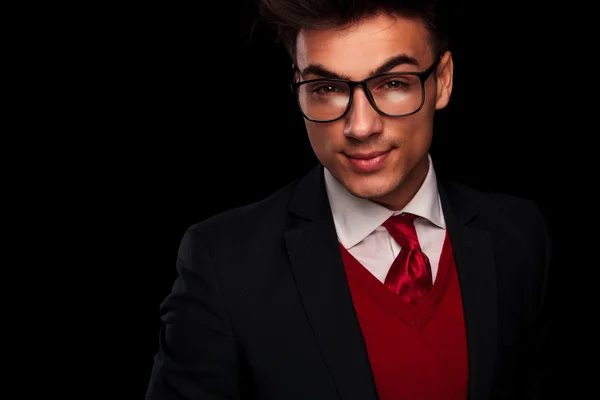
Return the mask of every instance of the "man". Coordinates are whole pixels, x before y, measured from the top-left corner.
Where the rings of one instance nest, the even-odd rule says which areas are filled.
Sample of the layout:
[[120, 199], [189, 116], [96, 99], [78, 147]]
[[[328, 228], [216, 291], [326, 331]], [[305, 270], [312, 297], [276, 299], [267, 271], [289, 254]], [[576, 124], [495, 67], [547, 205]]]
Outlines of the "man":
[[373, 0], [263, 0], [263, 15], [276, 25], [295, 66], [294, 88], [310, 142], [320, 164], [308, 175], [258, 203], [226, 212], [190, 227], [182, 239], [177, 262], [178, 277], [162, 308], [164, 325], [146, 400], [195, 399], [432, 399], [534, 399], [542, 396], [545, 281], [549, 262], [549, 244], [541, 212], [529, 201], [499, 194], [486, 194], [437, 178], [430, 153], [435, 112], [448, 104], [452, 93], [454, 65], [444, 37], [437, 29], [436, 11], [432, 3]]

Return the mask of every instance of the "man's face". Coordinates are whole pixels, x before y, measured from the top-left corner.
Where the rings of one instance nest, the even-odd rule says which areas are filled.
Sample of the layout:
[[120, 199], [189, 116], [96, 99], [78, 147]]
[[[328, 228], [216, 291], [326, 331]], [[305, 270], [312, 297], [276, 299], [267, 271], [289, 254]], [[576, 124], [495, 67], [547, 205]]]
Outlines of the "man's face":
[[[391, 208], [402, 207], [414, 194], [424, 179], [428, 168], [427, 156], [432, 139], [434, 111], [447, 106], [452, 86], [452, 56], [447, 52], [434, 72], [425, 83], [425, 101], [421, 110], [414, 114], [403, 117], [389, 117], [378, 113], [369, 102], [362, 88], [354, 88], [351, 108], [344, 117], [336, 121], [324, 123], [305, 121], [310, 142], [317, 158], [354, 196], [371, 199]], [[428, 39], [428, 33], [422, 22], [418, 20], [380, 15], [340, 29], [315, 30], [301, 31], [298, 36], [296, 58], [301, 81], [336, 76], [360, 81], [380, 72], [420, 72], [430, 67], [435, 61]], [[332, 94], [331, 89], [321, 89], [317, 95]], [[404, 62], [387, 64], [393, 57]], [[395, 84], [387, 84], [387, 89]]]

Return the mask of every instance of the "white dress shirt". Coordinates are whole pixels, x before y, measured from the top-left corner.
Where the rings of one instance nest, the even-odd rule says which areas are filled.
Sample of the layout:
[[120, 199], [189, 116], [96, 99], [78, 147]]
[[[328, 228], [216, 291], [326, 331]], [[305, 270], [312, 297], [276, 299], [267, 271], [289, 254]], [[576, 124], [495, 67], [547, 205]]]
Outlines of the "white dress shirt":
[[428, 155], [429, 167], [425, 180], [415, 195], [401, 211], [393, 211], [369, 200], [358, 198], [347, 191], [325, 167], [324, 173], [327, 192], [339, 241], [358, 261], [378, 279], [383, 283], [393, 261], [402, 249], [381, 224], [391, 216], [405, 212], [419, 216], [414, 221], [418, 239], [422, 250], [430, 260], [432, 272], [432, 278], [435, 279], [446, 232], [446, 226], [438, 191], [436, 177], [430, 155]]

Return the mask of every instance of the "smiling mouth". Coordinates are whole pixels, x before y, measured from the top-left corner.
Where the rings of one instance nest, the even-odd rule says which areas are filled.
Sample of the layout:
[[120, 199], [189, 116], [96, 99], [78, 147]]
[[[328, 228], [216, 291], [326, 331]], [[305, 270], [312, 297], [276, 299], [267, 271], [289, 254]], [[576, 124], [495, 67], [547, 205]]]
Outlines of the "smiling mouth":
[[391, 150], [388, 150], [383, 152], [360, 153], [354, 154], [345, 154], [347, 158], [356, 171], [363, 172], [371, 172], [375, 171], [379, 169], [383, 166], [385, 161]]

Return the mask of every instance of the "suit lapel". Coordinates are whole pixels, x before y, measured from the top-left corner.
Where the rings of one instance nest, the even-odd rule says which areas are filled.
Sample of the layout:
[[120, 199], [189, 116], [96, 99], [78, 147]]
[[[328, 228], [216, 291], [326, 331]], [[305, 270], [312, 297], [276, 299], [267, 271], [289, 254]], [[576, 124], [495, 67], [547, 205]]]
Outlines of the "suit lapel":
[[337, 236], [327, 198], [320, 165], [302, 180], [294, 194], [290, 204], [290, 210], [295, 216], [292, 227], [285, 232], [285, 240], [298, 291], [326, 363], [332, 374], [342, 400], [377, 400], [377, 394], [363, 338], [353, 305], [338, 245]]
[[443, 210], [454, 253], [463, 303], [467, 336], [469, 360], [469, 400], [490, 399], [490, 390], [496, 354], [497, 330], [497, 303], [496, 276], [491, 237], [487, 231], [470, 227], [468, 223], [476, 219], [477, 203], [457, 188], [437, 181]]

